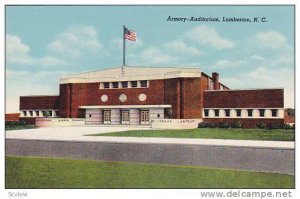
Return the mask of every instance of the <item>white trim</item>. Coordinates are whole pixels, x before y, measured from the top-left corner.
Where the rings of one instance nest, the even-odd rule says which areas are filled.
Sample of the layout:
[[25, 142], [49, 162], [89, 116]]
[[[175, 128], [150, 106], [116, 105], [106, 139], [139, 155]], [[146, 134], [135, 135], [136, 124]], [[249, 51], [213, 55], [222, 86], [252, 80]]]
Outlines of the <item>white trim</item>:
[[[203, 118], [234, 118], [237, 119], [239, 118], [244, 119], [283, 119], [284, 117], [284, 108], [203, 108]], [[230, 116], [228, 117], [224, 114], [221, 114], [225, 109], [230, 110]], [[264, 109], [265, 111], [264, 115], [263, 117], [259, 116], [259, 109]], [[272, 117], [272, 113], [271, 110], [273, 109], [277, 110], [277, 115], [276, 117]], [[248, 114], [246, 111], [250, 109], [253, 110], [252, 114], [252, 118], [251, 116], [248, 116]], [[237, 110], [241, 110], [241, 116], [237, 116], [236, 111]], [[214, 110], [219, 110], [219, 116], [215, 116], [215, 114]], [[208, 110], [208, 116], [205, 116], [205, 110]]]
[[276, 107], [272, 108], [268, 107], [269, 108], [261, 107], [263, 108], [258, 107], [260, 108], [255, 107], [257, 108], [241, 108], [237, 107], [231, 108], [222, 108], [224, 107], [220, 108], [205, 108], [205, 107], [202, 109], [254, 109], [252, 110], [257, 109], [285, 109], [282, 107]]
[[236, 89], [220, 90], [204, 90], [204, 92], [208, 92], [219, 91], [226, 91], [224, 92], [229, 91], [233, 91], [231, 92], [238, 91], [245, 91], [260, 90], [284, 90], [284, 88], [280, 87], [278, 88], [252, 88], [240, 89]]
[[120, 108], [118, 109], [123, 109], [128, 108], [126, 109], [135, 108], [171, 108], [171, 105], [105, 105], [103, 106], [79, 106], [79, 108], [84, 109], [106, 109], [110, 108], [113, 109]]
[[84, 83], [101, 82], [128, 81], [149, 80], [167, 79], [174, 78], [181, 78], [185, 77], [188, 78], [197, 77], [201, 77], [201, 70], [198, 68], [182, 68], [170, 67], [166, 68], [160, 67], [162, 68], [148, 67], [125, 67], [125, 74], [122, 74], [120, 68], [113, 68], [96, 71], [78, 74], [72, 75], [64, 76], [60, 78], [60, 84], [73, 83]]

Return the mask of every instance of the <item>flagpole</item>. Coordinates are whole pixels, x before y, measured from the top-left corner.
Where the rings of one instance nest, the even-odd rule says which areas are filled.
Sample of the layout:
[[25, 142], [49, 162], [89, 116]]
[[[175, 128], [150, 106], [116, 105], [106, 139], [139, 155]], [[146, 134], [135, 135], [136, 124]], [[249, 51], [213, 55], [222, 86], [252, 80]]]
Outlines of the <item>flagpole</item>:
[[126, 48], [125, 43], [125, 26], [123, 26], [123, 68], [125, 65], [125, 46]]

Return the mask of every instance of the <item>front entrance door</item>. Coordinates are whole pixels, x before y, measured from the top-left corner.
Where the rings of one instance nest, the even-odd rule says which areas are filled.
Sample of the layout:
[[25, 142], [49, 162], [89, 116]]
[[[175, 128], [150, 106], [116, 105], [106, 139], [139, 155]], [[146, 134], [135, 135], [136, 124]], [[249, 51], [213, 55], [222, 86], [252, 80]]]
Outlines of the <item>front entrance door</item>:
[[122, 110], [121, 113], [121, 124], [129, 124], [130, 122], [130, 115], [129, 110]]
[[147, 110], [141, 110], [140, 112], [140, 116], [141, 118], [140, 117], [141, 124], [149, 124], [149, 111]]
[[109, 110], [104, 110], [103, 113], [103, 124], [111, 124], [111, 111]]

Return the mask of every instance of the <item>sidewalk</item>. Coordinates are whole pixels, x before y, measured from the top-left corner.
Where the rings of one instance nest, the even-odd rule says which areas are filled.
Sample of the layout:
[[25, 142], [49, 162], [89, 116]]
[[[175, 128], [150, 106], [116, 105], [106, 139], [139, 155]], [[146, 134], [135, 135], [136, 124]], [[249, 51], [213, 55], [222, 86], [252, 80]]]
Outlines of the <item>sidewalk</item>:
[[141, 128], [133, 127], [54, 127], [50, 128], [27, 129], [21, 130], [6, 131], [6, 139], [36, 140], [71, 141], [96, 142], [103, 142], [126, 143], [142, 143], [165, 144], [174, 144], [197, 145], [224, 146], [244, 147], [267, 148], [273, 148], [294, 149], [294, 141], [266, 141], [244, 140], [236, 140], [214, 139], [203, 139], [181, 138], [156, 138], [134, 137], [120, 137], [98, 136], [84, 136], [90, 134], [95, 134], [104, 133], [125, 131], [132, 130], [140, 130], [145, 129], [145, 127]]

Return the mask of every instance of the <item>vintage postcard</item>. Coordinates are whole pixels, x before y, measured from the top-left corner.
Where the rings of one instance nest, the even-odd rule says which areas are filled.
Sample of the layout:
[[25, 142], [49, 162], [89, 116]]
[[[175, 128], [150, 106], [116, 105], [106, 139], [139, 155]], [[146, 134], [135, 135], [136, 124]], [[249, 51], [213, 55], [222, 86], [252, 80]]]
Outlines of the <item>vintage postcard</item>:
[[[295, 189], [295, 183], [295, 77], [295, 6], [291, 5], [192, 5], [115, 5], [5, 5], [5, 113], [5, 188], [10, 189], [48, 189], [89, 188], [98, 189], [111, 188], [116, 189], [125, 188], [146, 189], [150, 188], [243, 189]], [[290, 197], [288, 190], [275, 192], [275, 197]], [[249, 191], [245, 194], [228, 192], [235, 197], [254, 197]], [[11, 192], [12, 197], [22, 197], [22, 192]], [[206, 194], [213, 192], [200, 192]]]

